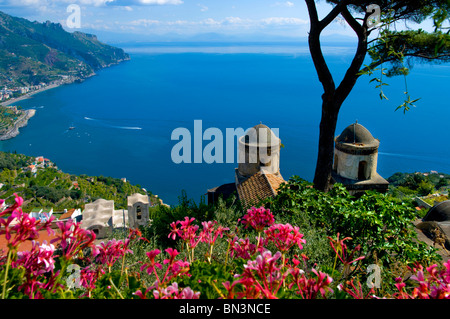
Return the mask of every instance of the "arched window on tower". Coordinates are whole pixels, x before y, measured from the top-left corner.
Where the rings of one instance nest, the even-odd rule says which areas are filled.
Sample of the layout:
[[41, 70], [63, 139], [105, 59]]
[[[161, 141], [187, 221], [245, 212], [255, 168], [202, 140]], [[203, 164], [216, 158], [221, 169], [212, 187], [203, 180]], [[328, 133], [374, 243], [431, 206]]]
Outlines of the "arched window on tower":
[[366, 175], [366, 171], [367, 163], [366, 161], [361, 161], [360, 163], [359, 161], [358, 174], [358, 180], [365, 180], [367, 179]]
[[137, 220], [141, 220], [142, 218], [142, 213], [141, 206], [137, 206], [136, 209], [136, 218]]

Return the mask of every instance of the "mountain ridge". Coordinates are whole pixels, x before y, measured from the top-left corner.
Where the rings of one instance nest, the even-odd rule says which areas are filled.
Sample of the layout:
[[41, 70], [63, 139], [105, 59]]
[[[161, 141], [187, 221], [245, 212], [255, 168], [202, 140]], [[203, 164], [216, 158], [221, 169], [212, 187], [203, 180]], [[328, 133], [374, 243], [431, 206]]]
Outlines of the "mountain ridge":
[[100, 42], [96, 35], [75, 31], [71, 33], [64, 30], [61, 24], [48, 21], [41, 23], [36, 21], [32, 22], [23, 18], [10, 16], [0, 10], [0, 86], [25, 86], [36, 85], [40, 83], [48, 83], [64, 76], [69, 76], [79, 80], [91, 76], [101, 69], [130, 59], [129, 55], [122, 49]]

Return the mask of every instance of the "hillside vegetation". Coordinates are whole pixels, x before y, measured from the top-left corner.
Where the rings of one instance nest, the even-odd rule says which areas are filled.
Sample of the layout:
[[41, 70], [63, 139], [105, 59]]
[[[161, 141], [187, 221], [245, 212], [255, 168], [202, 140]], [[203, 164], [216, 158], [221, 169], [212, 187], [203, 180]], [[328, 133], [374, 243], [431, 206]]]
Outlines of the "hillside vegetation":
[[[34, 174], [28, 166], [36, 164], [36, 159], [25, 155], [0, 152], [0, 181], [3, 185], [0, 189], [0, 198], [5, 199], [7, 204], [14, 204], [15, 193], [24, 199], [23, 211], [28, 212], [35, 208], [53, 208], [55, 212], [73, 208], [84, 208], [85, 203], [89, 203], [101, 198], [108, 200], [114, 200], [116, 209], [127, 208], [127, 196], [137, 193], [145, 194], [146, 192], [138, 185], [132, 185], [129, 181], [125, 182], [120, 179], [111, 177], [99, 176], [76, 175], [65, 173], [60, 170], [52, 163], [48, 162], [37, 168]], [[153, 202], [157, 202], [156, 198], [149, 192], [149, 195]]]
[[59, 78], [60, 75], [71, 76], [78, 78], [84, 78], [91, 75], [97, 70], [130, 58], [122, 49], [113, 47], [100, 42], [94, 35], [86, 34], [78, 31], [71, 33], [64, 30], [61, 24], [48, 22], [42, 23], [29, 21], [25, 19], [10, 16], [0, 11], [0, 86], [23, 86], [36, 85], [41, 82], [48, 83]]

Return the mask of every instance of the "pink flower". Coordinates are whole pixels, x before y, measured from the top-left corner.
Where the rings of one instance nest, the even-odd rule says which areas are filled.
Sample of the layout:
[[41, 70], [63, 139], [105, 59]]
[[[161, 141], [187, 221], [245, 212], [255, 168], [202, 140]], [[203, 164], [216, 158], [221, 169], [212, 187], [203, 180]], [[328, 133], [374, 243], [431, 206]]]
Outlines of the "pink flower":
[[[194, 292], [190, 287], [182, 288], [181, 291], [176, 282], [175, 282], [166, 288], [160, 288], [156, 290], [153, 291], [154, 298], [157, 299], [199, 299], [200, 293], [201, 292]], [[139, 290], [139, 296], [143, 296], [143, 295]]]
[[244, 292], [236, 295], [247, 298], [258, 298], [261, 294], [266, 298], [275, 299], [278, 291], [281, 287], [283, 282], [288, 274], [288, 272], [282, 274], [282, 265], [278, 265], [277, 262], [281, 257], [281, 253], [279, 252], [272, 256], [270, 251], [266, 250], [260, 255], [258, 255], [254, 261], [250, 260], [244, 266], [243, 274], [239, 276], [238, 283], [244, 286]]
[[101, 272], [90, 269], [89, 266], [80, 270], [80, 284], [81, 286], [89, 291], [95, 289], [95, 284]]
[[160, 250], [156, 249], [146, 253], [149, 259], [150, 259], [150, 264], [146, 263], [142, 266], [140, 268], [141, 271], [146, 270], [148, 274], [150, 274], [154, 272], [156, 267], [157, 268], [162, 269], [162, 265], [159, 263], [155, 262], [155, 257], [160, 254]]
[[253, 207], [248, 210], [246, 215], [244, 215], [242, 222], [245, 226], [245, 228], [252, 227], [258, 232], [262, 232], [265, 227], [270, 226], [274, 223], [274, 217], [270, 210], [263, 207], [258, 208]]
[[[21, 207], [23, 203], [23, 198], [18, 196], [16, 193], [14, 193], [15, 197], [15, 202], [12, 206], [8, 207], [2, 211], [0, 213], [0, 217], [4, 215], [12, 213]], [[0, 200], [0, 208], [5, 202], [5, 200], [1, 199]]]
[[352, 238], [348, 237], [341, 240], [339, 238], [339, 232], [337, 235], [337, 239], [335, 240], [330, 237], [328, 237], [330, 240], [330, 244], [332, 248], [335, 252], [337, 256], [344, 266], [344, 276], [348, 275], [350, 271], [350, 266], [355, 262], [361, 260], [365, 258], [365, 256], [361, 256], [356, 258], [354, 257], [356, 253], [360, 251], [360, 245], [358, 245], [348, 254], [348, 246], [343, 242]]
[[257, 248], [256, 245], [251, 243], [248, 237], [244, 239], [239, 239], [236, 235], [232, 240], [228, 240], [230, 241], [230, 256], [233, 257], [236, 253], [236, 257], [245, 259], [249, 259], [257, 252]]
[[283, 253], [287, 252], [292, 246], [297, 245], [301, 249], [303, 248], [302, 243], [306, 242], [303, 238], [302, 240], [303, 234], [299, 233], [299, 228], [296, 226], [294, 227], [289, 224], [276, 224], [269, 227], [270, 228], [264, 231], [266, 235], [268, 240], [274, 243], [277, 248]]
[[178, 220], [177, 222], [173, 222], [170, 224], [171, 230], [170, 235], [169, 233], [168, 238], [172, 238], [172, 240], [175, 240], [177, 236], [181, 236], [181, 233], [179, 228], [177, 228]]
[[175, 258], [179, 253], [176, 249], [171, 248], [167, 248], [165, 251], [169, 254], [170, 258], [171, 259], [166, 259], [162, 262], [165, 264], [169, 264], [168, 263], [172, 264], [174, 262]]
[[291, 289], [296, 286], [296, 292], [304, 299], [315, 299], [320, 295], [325, 298], [327, 292], [331, 292], [333, 291], [330, 287], [330, 285], [333, 280], [328, 274], [312, 269], [312, 273], [313, 272], [317, 278], [312, 277], [307, 277], [303, 271], [299, 271], [298, 268], [291, 268], [290, 271], [293, 277], [293, 281], [289, 284], [289, 288]]
[[216, 221], [204, 221], [206, 222], [202, 222], [203, 229], [200, 234], [199, 236], [200, 236], [202, 242], [207, 243], [211, 245], [214, 245], [218, 237], [222, 238], [225, 231], [229, 230], [229, 228], [224, 227], [220, 225], [216, 228], [216, 225], [219, 223]]
[[37, 242], [33, 241], [31, 250], [27, 251], [17, 252], [17, 260], [12, 263], [12, 265], [15, 269], [21, 266], [26, 269], [27, 273], [34, 276], [39, 276], [47, 272], [53, 271], [55, 262], [53, 258], [53, 254], [55, 249], [53, 245], [49, 245], [45, 242], [39, 247]]
[[13, 194], [16, 196], [14, 204], [3, 211], [0, 215], [11, 213], [11, 215], [6, 219], [0, 218], [0, 226], [4, 226], [0, 230], [0, 235], [5, 235], [5, 238], [8, 242], [9, 249], [18, 247], [22, 243], [28, 240], [36, 240], [39, 236], [39, 231], [46, 229], [49, 234], [53, 234], [53, 230], [51, 228], [51, 224], [54, 219], [53, 216], [43, 224], [40, 221], [33, 218], [28, 214], [23, 212], [20, 206], [23, 204], [23, 199], [16, 194]]
[[62, 251], [62, 257], [69, 260], [78, 255], [84, 249], [92, 246], [96, 237], [94, 232], [87, 230], [81, 229], [80, 223], [76, 223], [71, 220], [65, 222], [58, 222], [57, 225], [60, 230], [60, 234], [55, 238], [51, 240], [51, 244], [57, 242], [59, 246]]
[[[198, 225], [194, 225], [195, 218], [190, 218], [186, 216], [183, 221], [177, 221], [174, 223], [169, 224], [172, 228], [171, 232], [168, 237], [174, 239], [178, 236], [184, 241], [190, 245], [191, 249], [195, 248], [200, 241], [199, 237], [196, 233], [199, 227]], [[181, 226], [180, 228], [177, 228], [177, 224]]]
[[129, 244], [128, 238], [124, 241], [113, 239], [107, 242], [106, 244], [103, 242], [97, 247], [98, 251], [96, 258], [101, 264], [105, 264], [110, 267], [119, 259], [123, 257], [127, 253], [133, 253], [128, 247], [128, 242]]

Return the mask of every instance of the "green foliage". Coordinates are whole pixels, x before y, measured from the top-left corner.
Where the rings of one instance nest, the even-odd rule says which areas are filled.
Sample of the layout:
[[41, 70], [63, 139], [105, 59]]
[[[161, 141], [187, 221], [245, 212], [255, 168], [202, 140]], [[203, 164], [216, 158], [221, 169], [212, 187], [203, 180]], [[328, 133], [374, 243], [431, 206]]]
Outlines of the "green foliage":
[[[11, 288], [6, 289], [5, 294], [5, 299], [27, 299], [27, 296], [13, 288], [18, 286], [22, 283], [22, 279], [25, 275], [25, 269], [13, 268], [14, 269], [9, 268], [7, 275], [7, 279], [6, 286]], [[0, 271], [0, 287], [3, 287], [4, 283], [4, 280], [6, 269], [3, 267], [2, 271]]]
[[353, 198], [342, 185], [335, 184], [331, 191], [327, 193], [315, 190], [311, 184], [296, 177], [292, 177], [288, 184], [283, 185], [279, 191], [279, 195], [268, 203], [272, 210], [288, 219], [293, 219], [300, 214], [305, 214], [309, 216], [314, 228], [321, 228], [330, 236], [340, 233], [342, 237], [351, 237], [353, 246], [361, 245], [361, 252], [366, 258], [361, 262], [367, 265], [373, 263], [382, 263], [387, 266], [399, 261], [406, 264], [417, 262], [429, 263], [439, 257], [430, 249], [416, 240], [416, 234], [413, 228], [412, 222], [416, 217], [415, 211], [412, 207], [390, 197], [389, 195], [368, 191], [358, 199]]
[[78, 32], [69, 33], [65, 31], [59, 23], [36, 23], [23, 19], [10, 16], [0, 11], [0, 85], [11, 84], [20, 86], [27, 85], [35, 85], [41, 82], [47, 83], [59, 78], [59, 75], [70, 75], [81, 78], [91, 75], [94, 71], [129, 58], [127, 54], [121, 49], [110, 46], [100, 42], [95, 36]]
[[150, 218], [152, 221], [150, 233], [162, 234], [158, 239], [158, 243], [161, 247], [166, 248], [173, 245], [173, 241], [167, 237], [170, 232], [170, 224], [178, 220], [182, 220], [187, 216], [195, 218], [197, 223], [201, 223], [203, 221], [211, 220], [214, 212], [214, 207], [207, 205], [203, 200], [198, 204], [191, 199], [188, 199], [186, 193], [183, 191], [181, 196], [179, 196], [179, 204], [172, 208], [166, 206], [160, 205], [150, 212]]
[[429, 194], [433, 193], [437, 190], [444, 191], [449, 184], [450, 179], [450, 175], [443, 173], [429, 173], [425, 175], [422, 173], [401, 173], [397, 172], [387, 179], [390, 184], [391, 193], [398, 195], [398, 191], [405, 195], [416, 196], [425, 196]]
[[[65, 173], [52, 166], [38, 168], [37, 173], [33, 174], [25, 168], [34, 162], [35, 158], [23, 155], [0, 152], [0, 182], [5, 184], [0, 190], [0, 196], [5, 199], [8, 204], [14, 203], [14, 192], [25, 199], [25, 203], [22, 209], [26, 212], [30, 212], [33, 208], [50, 208], [61, 211], [72, 208], [83, 208], [85, 203], [94, 201], [99, 198], [110, 200], [114, 200], [116, 209], [127, 209], [127, 196], [137, 193], [145, 194], [141, 188], [128, 182], [123, 182], [121, 179], [101, 176], [97, 177], [92, 177], [84, 175], [78, 176]], [[149, 192], [150, 200], [157, 202], [155, 197]], [[78, 188], [75, 188], [73, 182], [78, 182]]]
[[140, 282], [135, 275], [129, 275], [119, 270], [115, 270], [100, 277], [100, 279], [96, 283], [96, 287], [91, 293], [91, 298], [100, 299], [135, 299], [137, 298], [133, 293], [142, 288]]
[[229, 266], [220, 263], [214, 262], [210, 264], [204, 261], [197, 260], [190, 264], [190, 272], [193, 276], [184, 276], [180, 278], [179, 283], [181, 287], [189, 287], [195, 291], [201, 291], [202, 293], [200, 296], [201, 299], [217, 299], [226, 293], [222, 284], [227, 281], [232, 282], [234, 281], [233, 272], [240, 273], [243, 269], [233, 269]]

